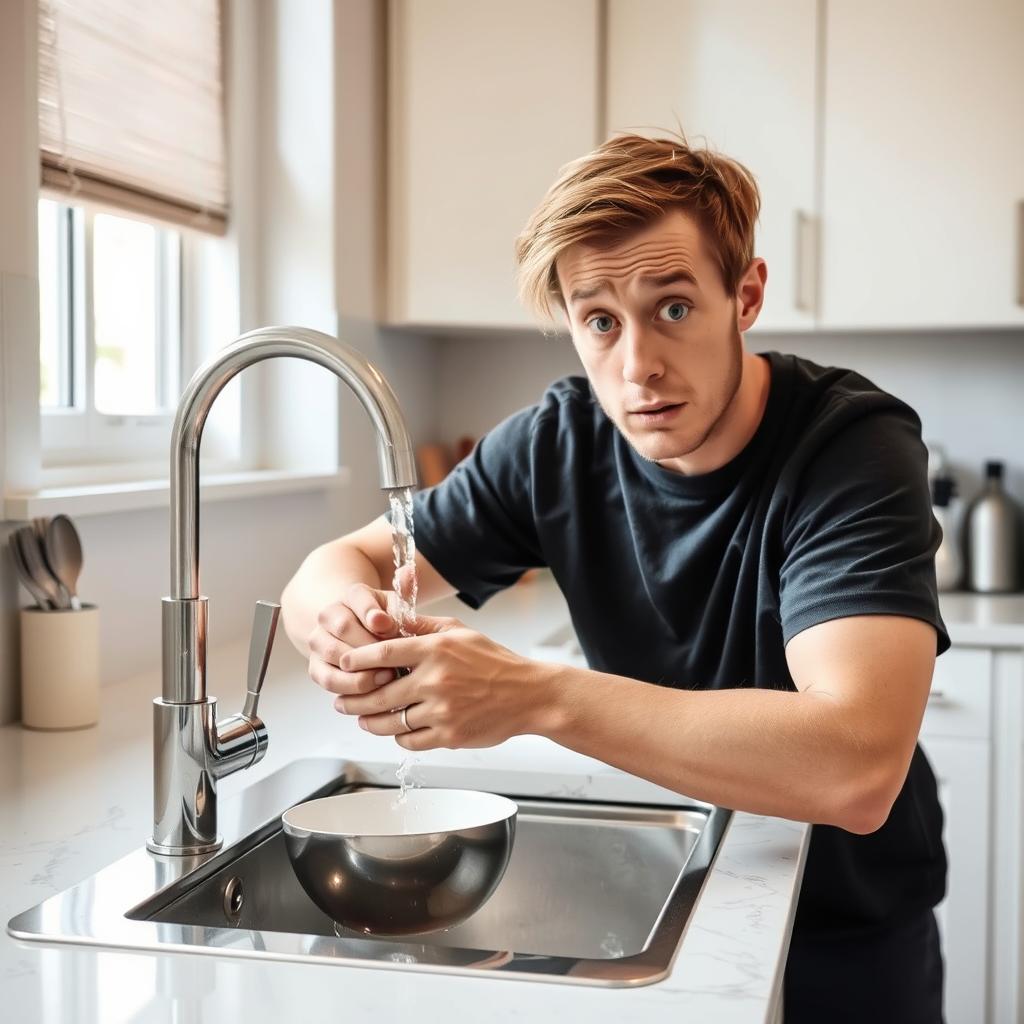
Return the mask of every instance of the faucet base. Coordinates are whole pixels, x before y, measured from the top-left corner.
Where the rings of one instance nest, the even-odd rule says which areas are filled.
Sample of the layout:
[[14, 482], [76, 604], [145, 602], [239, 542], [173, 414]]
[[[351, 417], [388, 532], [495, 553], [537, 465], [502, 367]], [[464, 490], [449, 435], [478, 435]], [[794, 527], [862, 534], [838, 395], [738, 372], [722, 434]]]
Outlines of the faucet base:
[[153, 830], [146, 846], [154, 854], [182, 857], [212, 852], [220, 848], [222, 840], [217, 828], [217, 784], [220, 779], [253, 765], [264, 757], [268, 741], [266, 725], [257, 717], [248, 718], [242, 713], [217, 722], [216, 698], [208, 697], [201, 703], [173, 704], [158, 698], [153, 701], [154, 751], [154, 811]]
[[178, 857], [204, 854], [218, 851], [223, 846], [223, 838], [219, 834], [213, 842], [205, 845], [182, 847], [170, 846], [158, 843], [152, 837], [146, 841], [146, 849], [153, 854]]
[[201, 704], [170, 704], [159, 698], [153, 701], [154, 753], [154, 822], [148, 847], [151, 851], [169, 855], [183, 856], [216, 848], [219, 841], [216, 816], [217, 778], [214, 764], [216, 747], [216, 699], [208, 696]]

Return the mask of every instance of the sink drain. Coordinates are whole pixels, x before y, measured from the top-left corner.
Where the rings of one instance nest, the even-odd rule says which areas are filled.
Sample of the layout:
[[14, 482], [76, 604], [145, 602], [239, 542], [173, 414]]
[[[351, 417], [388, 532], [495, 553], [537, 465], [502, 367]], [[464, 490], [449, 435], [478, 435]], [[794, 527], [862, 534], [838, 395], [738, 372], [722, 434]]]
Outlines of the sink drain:
[[224, 886], [223, 897], [223, 908], [229, 923], [237, 923], [244, 903], [244, 893], [241, 879], [233, 875]]

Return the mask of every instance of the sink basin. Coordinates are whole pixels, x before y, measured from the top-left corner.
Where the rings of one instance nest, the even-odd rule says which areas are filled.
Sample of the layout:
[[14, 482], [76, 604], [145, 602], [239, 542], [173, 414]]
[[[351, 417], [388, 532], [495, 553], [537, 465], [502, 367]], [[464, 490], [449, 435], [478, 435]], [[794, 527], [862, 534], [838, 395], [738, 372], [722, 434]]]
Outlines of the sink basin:
[[[7, 931], [20, 940], [94, 945], [151, 951], [185, 951], [283, 960], [529, 978], [533, 980], [622, 986], [655, 982], [667, 974], [728, 820], [729, 811], [686, 800], [678, 806], [591, 802], [504, 792], [519, 805], [514, 847], [505, 875], [489, 900], [470, 918], [444, 931], [396, 940], [347, 931], [316, 907], [299, 884], [289, 861], [279, 815], [298, 802], [338, 793], [394, 786], [394, 769], [319, 758], [295, 762], [222, 804], [223, 849], [191, 858], [160, 857], [140, 849], [75, 886], [11, 920]], [[488, 771], [423, 768], [419, 770], [424, 785], [488, 789]]]

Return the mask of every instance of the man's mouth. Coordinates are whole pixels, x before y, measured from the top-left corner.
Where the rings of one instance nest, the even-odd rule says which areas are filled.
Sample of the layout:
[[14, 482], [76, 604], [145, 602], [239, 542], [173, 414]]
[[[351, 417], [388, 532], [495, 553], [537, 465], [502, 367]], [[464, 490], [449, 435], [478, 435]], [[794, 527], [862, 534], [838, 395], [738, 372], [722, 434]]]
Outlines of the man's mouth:
[[686, 403], [662, 403], [655, 405], [644, 406], [628, 411], [629, 415], [643, 422], [654, 423], [666, 421], [683, 408]]

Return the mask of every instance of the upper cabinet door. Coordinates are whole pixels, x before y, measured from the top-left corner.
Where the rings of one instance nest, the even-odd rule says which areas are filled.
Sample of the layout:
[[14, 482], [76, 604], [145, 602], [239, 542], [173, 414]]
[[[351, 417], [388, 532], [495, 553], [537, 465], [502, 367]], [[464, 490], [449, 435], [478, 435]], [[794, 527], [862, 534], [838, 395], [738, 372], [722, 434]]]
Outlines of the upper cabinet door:
[[517, 0], [503, 3], [474, 0], [392, 0], [390, 10], [388, 286], [387, 317], [393, 324], [515, 326], [534, 325], [534, 319], [517, 303], [515, 284], [514, 241], [564, 164], [592, 150], [597, 141], [597, 0]]
[[706, 143], [743, 163], [757, 179], [763, 200], [754, 253], [766, 259], [768, 275], [764, 307], [754, 328], [809, 329], [815, 324], [815, 253], [816, 0], [729, 0], [609, 0], [607, 35], [606, 128], [609, 135], [622, 130], [683, 129], [691, 143]]
[[822, 327], [911, 328], [1018, 325], [1024, 323], [1023, 210], [1024, 197], [1024, 4], [1019, 0], [977, 0], [969, 4], [947, 0], [862, 0], [829, 4], [827, 15], [823, 228]]

